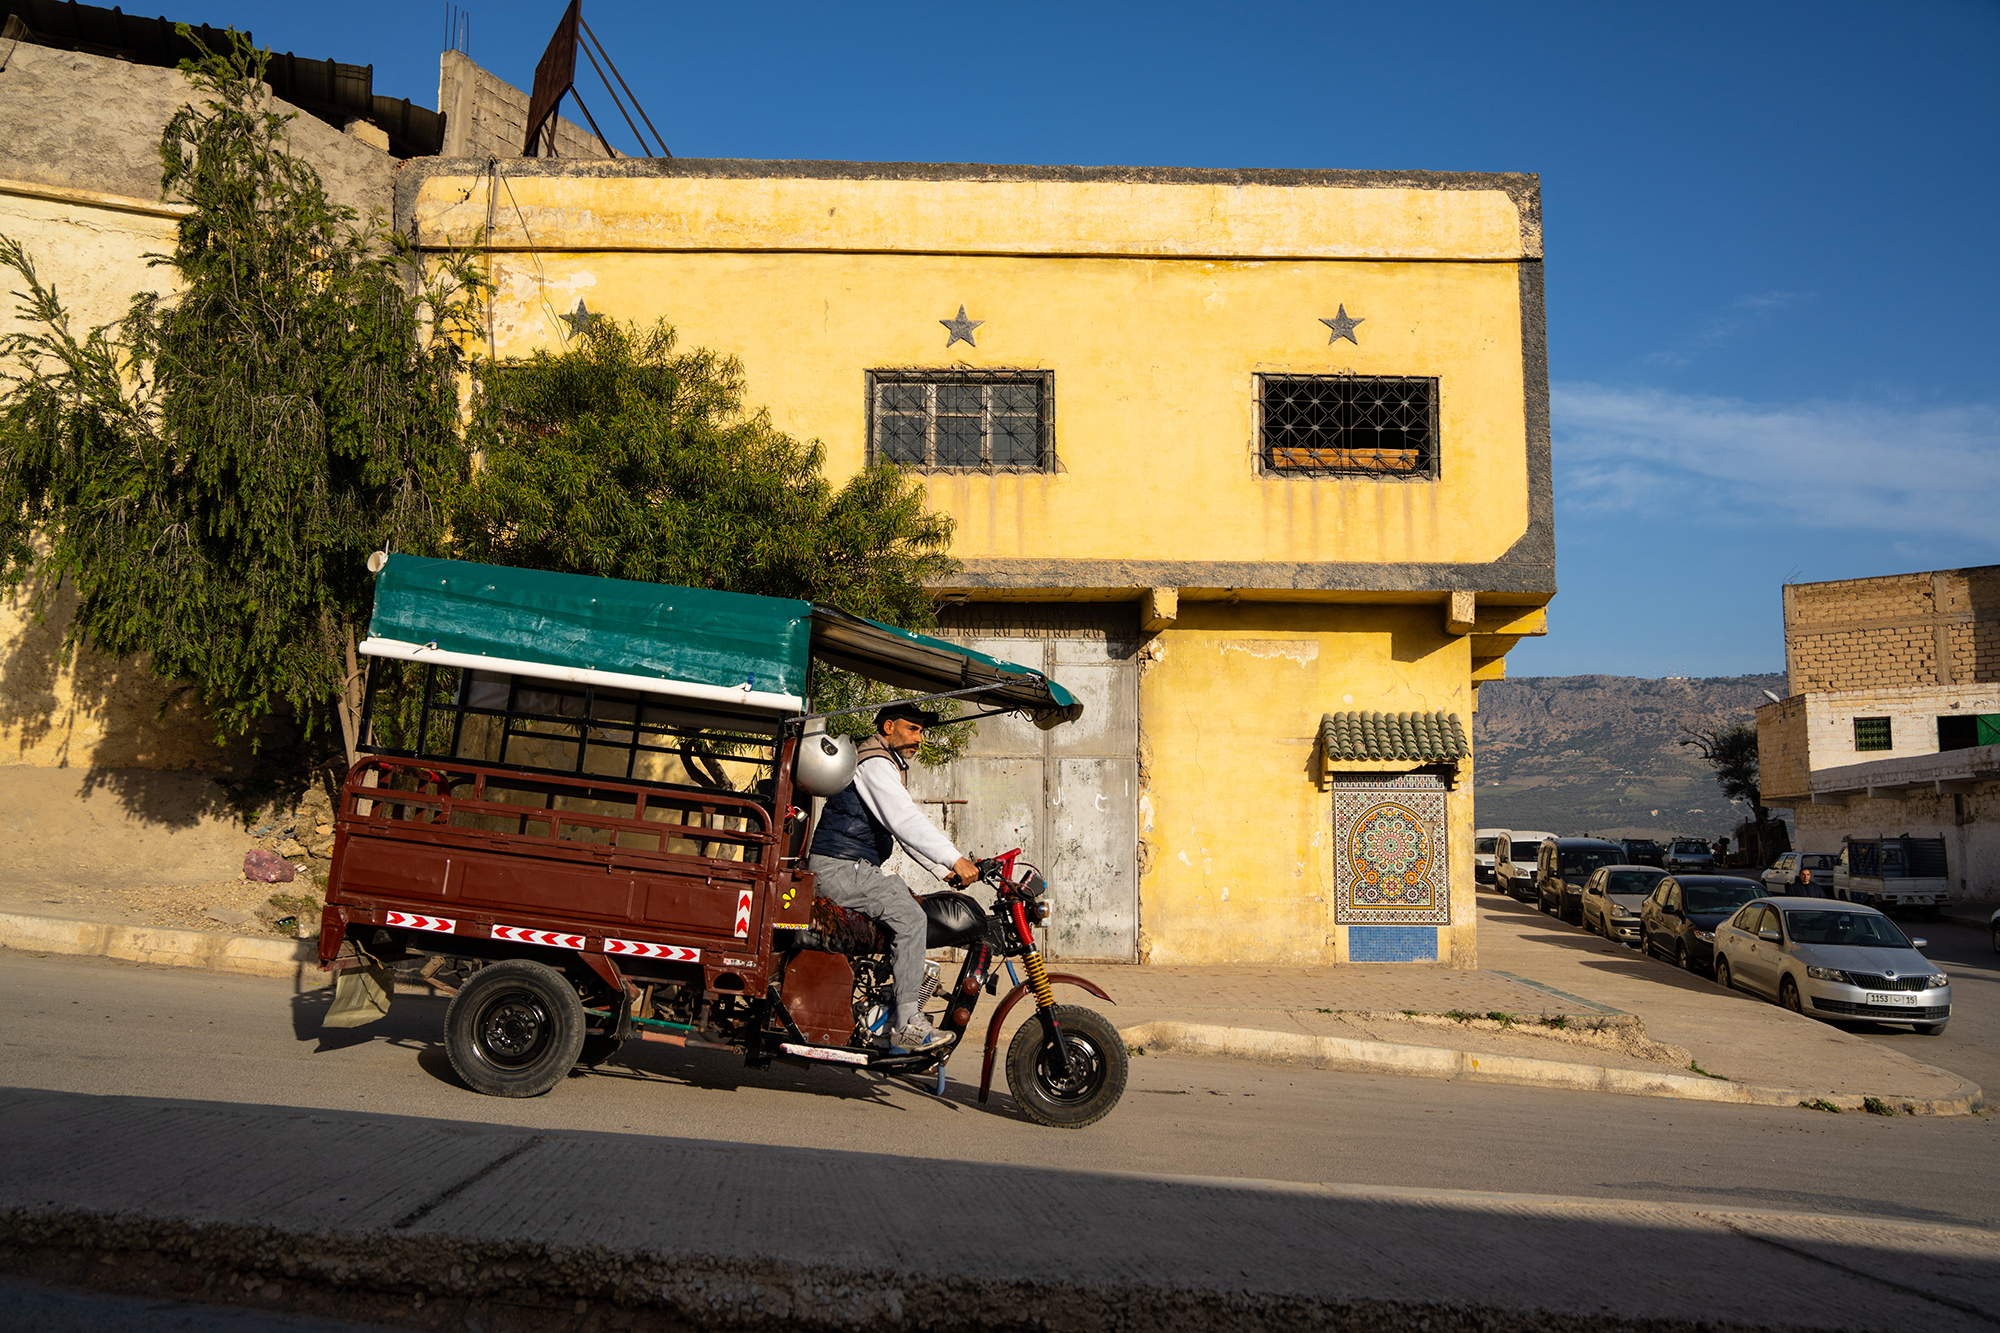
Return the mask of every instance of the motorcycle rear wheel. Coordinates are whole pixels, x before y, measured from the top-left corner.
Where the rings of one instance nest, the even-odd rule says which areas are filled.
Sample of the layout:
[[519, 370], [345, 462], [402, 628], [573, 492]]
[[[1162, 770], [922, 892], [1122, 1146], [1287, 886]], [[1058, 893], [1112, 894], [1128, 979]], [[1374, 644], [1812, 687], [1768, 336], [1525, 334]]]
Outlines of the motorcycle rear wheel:
[[1048, 1066], [1049, 1045], [1045, 1029], [1038, 1017], [1032, 1017], [1017, 1030], [1008, 1050], [1006, 1072], [1009, 1089], [1027, 1119], [1048, 1127], [1081, 1128], [1098, 1122], [1116, 1106], [1126, 1087], [1130, 1061], [1121, 1037], [1110, 1022], [1090, 1009], [1057, 1005], [1055, 1012], [1069, 1066], [1068, 1076], [1059, 1076]]

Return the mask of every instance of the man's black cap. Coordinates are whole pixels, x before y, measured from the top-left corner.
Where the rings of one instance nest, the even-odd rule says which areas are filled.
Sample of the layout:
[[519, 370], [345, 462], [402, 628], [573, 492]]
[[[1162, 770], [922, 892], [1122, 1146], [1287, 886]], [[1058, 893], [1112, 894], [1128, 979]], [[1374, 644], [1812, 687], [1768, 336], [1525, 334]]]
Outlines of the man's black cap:
[[914, 722], [927, 729], [936, 726], [941, 720], [941, 714], [924, 709], [909, 703], [897, 703], [879, 710], [875, 716], [875, 724], [878, 732], [890, 720], [903, 719]]

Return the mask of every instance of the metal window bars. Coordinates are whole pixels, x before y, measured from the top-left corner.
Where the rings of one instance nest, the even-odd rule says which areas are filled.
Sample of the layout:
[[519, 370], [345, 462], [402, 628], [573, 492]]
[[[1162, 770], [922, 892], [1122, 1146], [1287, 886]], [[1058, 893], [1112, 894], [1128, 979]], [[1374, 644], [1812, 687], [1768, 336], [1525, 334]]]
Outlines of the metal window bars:
[[1436, 478], [1439, 470], [1438, 427], [1439, 380], [1434, 377], [1337, 375], [1262, 375], [1258, 381], [1260, 453], [1264, 470], [1284, 475]]
[[992, 371], [961, 369], [948, 371], [873, 371], [868, 374], [871, 463], [888, 462], [929, 471], [1024, 473], [1054, 471], [1052, 373], [1047, 371]]

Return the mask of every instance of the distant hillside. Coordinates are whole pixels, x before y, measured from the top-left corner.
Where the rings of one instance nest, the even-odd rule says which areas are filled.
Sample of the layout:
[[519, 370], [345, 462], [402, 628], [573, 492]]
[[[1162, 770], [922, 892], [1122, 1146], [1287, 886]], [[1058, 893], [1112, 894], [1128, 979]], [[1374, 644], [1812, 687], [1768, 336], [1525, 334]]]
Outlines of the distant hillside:
[[1723, 678], [1649, 679], [1595, 675], [1512, 679], [1480, 686], [1475, 724], [1477, 826], [1544, 830], [1562, 835], [1661, 836], [1683, 833], [1712, 837], [1729, 832], [1750, 812], [1731, 808], [1699, 754], [1678, 744], [1684, 726], [1711, 727], [1753, 720], [1755, 707], [1768, 701], [1763, 692], [1785, 693], [1785, 675], [1775, 673]]

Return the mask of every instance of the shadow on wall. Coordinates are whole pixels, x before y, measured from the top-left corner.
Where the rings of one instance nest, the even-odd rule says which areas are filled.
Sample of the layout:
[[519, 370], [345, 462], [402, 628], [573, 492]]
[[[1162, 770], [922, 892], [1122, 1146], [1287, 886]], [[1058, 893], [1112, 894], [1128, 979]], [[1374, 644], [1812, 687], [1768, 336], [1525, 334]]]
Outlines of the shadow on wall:
[[38, 589], [32, 579], [0, 605], [0, 761], [0, 766], [69, 771], [71, 776], [50, 788], [71, 789], [85, 801], [104, 791], [116, 798], [126, 818], [156, 827], [187, 828], [231, 814], [230, 792], [219, 780], [243, 774], [251, 757], [248, 741], [218, 747], [207, 715], [190, 696], [152, 674], [143, 658], [115, 661], [80, 648], [63, 661], [63, 636], [79, 600], [74, 586], [61, 585], [40, 620], [31, 611]]

